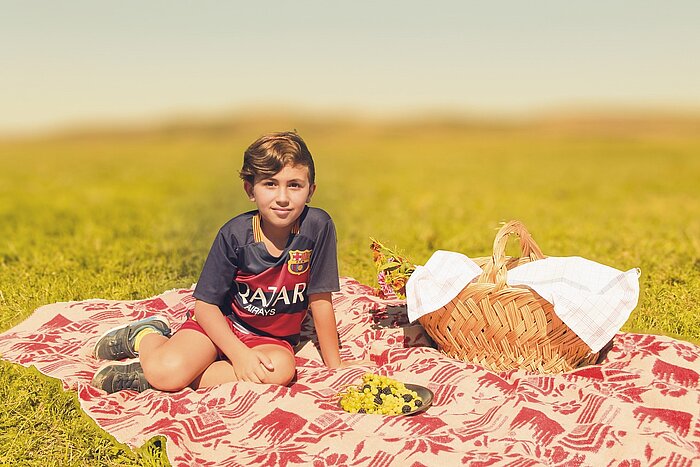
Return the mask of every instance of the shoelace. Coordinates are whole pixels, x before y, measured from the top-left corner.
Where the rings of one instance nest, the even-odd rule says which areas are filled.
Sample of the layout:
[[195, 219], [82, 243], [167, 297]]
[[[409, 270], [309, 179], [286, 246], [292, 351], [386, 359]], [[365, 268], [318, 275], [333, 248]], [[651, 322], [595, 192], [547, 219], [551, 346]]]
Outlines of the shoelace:
[[106, 343], [110, 353], [115, 356], [120, 356], [125, 353], [131, 354], [128, 350], [128, 340], [124, 338], [124, 335], [118, 335], [108, 339], [110, 340]]
[[113, 390], [117, 390], [130, 389], [140, 391], [141, 389], [141, 380], [139, 372], [132, 372], [130, 373], [119, 374], [115, 375], [112, 382]]

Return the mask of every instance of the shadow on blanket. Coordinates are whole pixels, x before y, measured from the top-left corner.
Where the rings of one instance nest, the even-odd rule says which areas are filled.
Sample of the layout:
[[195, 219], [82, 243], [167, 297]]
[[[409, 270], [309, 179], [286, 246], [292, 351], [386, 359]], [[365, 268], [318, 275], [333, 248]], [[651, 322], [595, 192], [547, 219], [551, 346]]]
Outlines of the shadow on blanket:
[[[4, 359], [27, 366], [35, 365], [42, 373], [60, 379], [65, 387], [77, 390], [82, 409], [118, 440], [137, 447], [156, 435], [166, 436], [168, 456], [173, 465], [401, 465], [449, 465], [494, 463], [498, 465], [666, 465], [689, 466], [700, 459], [700, 347], [665, 337], [619, 333], [603, 363], [560, 375], [539, 375], [517, 370], [495, 374], [475, 365], [450, 359], [436, 351], [420, 326], [406, 323], [401, 301], [384, 301], [372, 295], [372, 289], [346, 277], [334, 299], [344, 359], [373, 359], [379, 368], [359, 367], [331, 371], [324, 366], [314, 341], [311, 321], [304, 323], [305, 342], [297, 350], [298, 380], [288, 388], [234, 382], [205, 390], [164, 393], [150, 390], [140, 394], [128, 390], [110, 396], [88, 384], [99, 363], [89, 353], [99, 335], [114, 325], [156, 314], [166, 314], [176, 330], [194, 304], [190, 289], [175, 290], [141, 301], [88, 300], [43, 306], [20, 325], [0, 335], [0, 350]], [[435, 394], [434, 405], [426, 412], [413, 417], [387, 417], [346, 413], [338, 408], [336, 393], [349, 384], [355, 384], [368, 369], [431, 388]]]

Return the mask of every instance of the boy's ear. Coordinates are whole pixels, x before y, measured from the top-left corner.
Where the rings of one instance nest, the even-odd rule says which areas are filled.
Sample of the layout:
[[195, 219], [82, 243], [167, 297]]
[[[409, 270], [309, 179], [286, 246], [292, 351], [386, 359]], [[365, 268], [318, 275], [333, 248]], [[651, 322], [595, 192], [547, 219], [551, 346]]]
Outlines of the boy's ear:
[[307, 198], [306, 203], [312, 202], [311, 201], [312, 196], [314, 193], [316, 188], [316, 184], [311, 184], [309, 190], [309, 194]]
[[253, 190], [253, 186], [250, 182], [246, 181], [244, 181], [244, 189], [250, 201], [255, 201], [255, 198]]

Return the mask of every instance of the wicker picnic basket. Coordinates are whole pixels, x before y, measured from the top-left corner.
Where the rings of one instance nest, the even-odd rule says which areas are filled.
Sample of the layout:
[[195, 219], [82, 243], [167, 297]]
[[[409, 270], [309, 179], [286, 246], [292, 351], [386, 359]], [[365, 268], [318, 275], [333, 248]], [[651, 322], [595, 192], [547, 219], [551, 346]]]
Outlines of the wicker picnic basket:
[[[519, 265], [545, 258], [541, 251], [521, 222], [511, 220], [501, 228], [495, 237], [492, 257], [477, 258], [473, 260], [483, 269], [482, 275], [467, 285], [456, 298], [440, 309], [421, 317], [419, 321], [443, 353], [451, 357], [475, 363], [494, 371], [501, 371], [519, 368], [544, 373], [559, 373], [597, 362], [598, 353], [592, 353], [589, 347], [554, 313], [553, 306], [531, 289], [523, 286], [511, 287], [506, 284], [507, 270]], [[512, 234], [520, 238], [521, 257], [507, 257], [505, 253], [507, 241]]]

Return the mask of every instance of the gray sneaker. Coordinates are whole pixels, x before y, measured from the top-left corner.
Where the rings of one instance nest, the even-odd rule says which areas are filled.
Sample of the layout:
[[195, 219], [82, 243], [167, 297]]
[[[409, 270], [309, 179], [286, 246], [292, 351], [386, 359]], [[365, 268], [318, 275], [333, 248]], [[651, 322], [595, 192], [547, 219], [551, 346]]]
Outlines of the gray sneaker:
[[144, 376], [142, 367], [140, 361], [134, 361], [130, 362], [126, 362], [110, 363], [101, 367], [95, 374], [91, 382], [92, 385], [105, 391], [110, 394], [122, 390], [133, 390], [139, 392], [152, 388]]
[[147, 327], [151, 327], [163, 336], [169, 337], [171, 332], [168, 320], [166, 318], [158, 316], [154, 316], [132, 323], [123, 325], [110, 329], [102, 335], [94, 347], [93, 354], [95, 358], [107, 360], [121, 360], [127, 358], [133, 358], [138, 356], [138, 352], [134, 351], [134, 337], [142, 330]]

